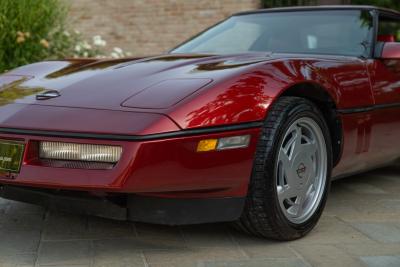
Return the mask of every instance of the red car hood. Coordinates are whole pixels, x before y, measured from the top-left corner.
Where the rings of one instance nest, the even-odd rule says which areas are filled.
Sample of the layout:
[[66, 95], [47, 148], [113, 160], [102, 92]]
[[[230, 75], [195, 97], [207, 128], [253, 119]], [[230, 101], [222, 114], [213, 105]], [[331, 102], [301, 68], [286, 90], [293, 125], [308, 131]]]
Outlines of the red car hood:
[[[0, 76], [0, 129], [27, 129], [53, 131], [84, 132], [144, 135], [165, 132], [177, 131], [181, 128], [167, 116], [170, 109], [177, 105], [180, 101], [199, 90], [211, 88], [217, 83], [236, 75], [249, 66], [269, 59], [270, 54], [262, 53], [220, 56], [210, 55], [165, 55], [140, 59], [50, 61], [24, 66]], [[38, 94], [54, 89], [59, 92], [59, 96], [52, 98], [37, 98]]]
[[[119, 110], [128, 108], [151, 109], [165, 109], [173, 106], [183, 99], [204, 87], [209, 86], [232, 75], [242, 68], [257, 62], [268, 60], [269, 54], [264, 53], [219, 56], [207, 55], [165, 55], [135, 60], [130, 59], [93, 61], [87, 60], [55, 61], [37, 63], [17, 69], [0, 78], [0, 84], [9, 84], [3, 91], [2, 102], [9, 102], [52, 106]], [[57, 90], [61, 95], [53, 99], [37, 100], [36, 95], [47, 90]], [[3, 94], [6, 89], [11, 94]]]

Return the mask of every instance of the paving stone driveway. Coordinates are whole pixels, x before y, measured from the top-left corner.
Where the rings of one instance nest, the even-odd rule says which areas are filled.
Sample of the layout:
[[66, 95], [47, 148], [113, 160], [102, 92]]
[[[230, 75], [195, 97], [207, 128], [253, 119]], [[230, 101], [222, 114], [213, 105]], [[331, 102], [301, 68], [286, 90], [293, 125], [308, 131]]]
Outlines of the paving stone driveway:
[[400, 267], [400, 166], [380, 170], [334, 182], [326, 210], [317, 228], [307, 237], [298, 241], [283, 243], [269, 241], [247, 236], [232, 230], [227, 224], [215, 224], [181, 227], [168, 227], [120, 222], [89, 217], [49, 212], [35, 206], [0, 200], [0, 266], [116, 266], [199, 266], [206, 267], [227, 266], [238, 267], [275, 266], [284, 267], [337, 266]]

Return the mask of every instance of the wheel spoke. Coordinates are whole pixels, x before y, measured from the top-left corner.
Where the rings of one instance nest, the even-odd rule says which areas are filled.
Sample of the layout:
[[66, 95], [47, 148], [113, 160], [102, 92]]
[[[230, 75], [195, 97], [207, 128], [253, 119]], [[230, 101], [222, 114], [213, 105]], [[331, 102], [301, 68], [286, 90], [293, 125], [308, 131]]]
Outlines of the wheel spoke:
[[281, 149], [281, 150], [278, 157], [279, 167], [279, 178], [278, 176], [279, 183], [280, 185], [284, 185], [284, 178], [286, 179], [286, 183], [290, 185], [292, 185], [294, 181], [293, 179], [292, 166], [292, 162], [289, 158], [287, 154], [284, 149]]
[[312, 180], [313, 181], [316, 179], [317, 175], [317, 160], [316, 157], [312, 163], [311, 170], [312, 170], [311, 174]]
[[297, 136], [295, 135], [294, 135], [289, 139], [291, 140], [288, 140], [285, 146], [281, 148], [285, 153], [286, 154], [289, 156], [290, 154], [290, 159], [293, 159], [293, 151], [294, 145], [296, 141]]
[[298, 155], [298, 154], [302, 152], [302, 131], [300, 126], [296, 125], [294, 128], [294, 141], [292, 147], [291, 159], [292, 159]]
[[312, 158], [310, 157], [315, 157], [315, 155], [317, 151], [317, 146], [315, 142], [310, 142], [312, 143], [303, 144], [301, 147], [302, 152], [307, 156], [305, 157]]
[[308, 187], [306, 194], [306, 198], [310, 196], [315, 190], [315, 187], [313, 183], [311, 183]]
[[312, 184], [306, 183], [302, 188], [298, 194], [300, 197], [303, 203], [305, 202], [309, 195], [312, 190]]
[[287, 154], [284, 149], [281, 148], [281, 150], [279, 154], [278, 160], [281, 164], [282, 168], [286, 170], [287, 169], [291, 168], [291, 162]]
[[293, 207], [294, 208], [294, 212], [295, 216], [300, 216], [303, 212], [304, 197], [297, 197], [295, 204]]
[[278, 186], [277, 188], [279, 201], [282, 203], [286, 200], [296, 197], [297, 197], [297, 192], [292, 188], [294, 187], [286, 186]]

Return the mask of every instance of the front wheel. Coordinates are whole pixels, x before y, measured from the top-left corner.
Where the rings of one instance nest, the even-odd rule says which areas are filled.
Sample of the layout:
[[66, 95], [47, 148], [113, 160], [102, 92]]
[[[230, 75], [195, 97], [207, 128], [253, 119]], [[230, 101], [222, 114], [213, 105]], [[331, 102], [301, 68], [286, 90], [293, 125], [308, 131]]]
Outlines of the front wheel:
[[297, 97], [282, 97], [272, 106], [263, 126], [257, 149], [244, 212], [237, 224], [242, 230], [256, 235], [278, 240], [292, 240], [302, 237], [312, 230], [318, 221], [324, 208], [330, 186], [330, 178], [332, 166], [332, 150], [329, 130], [322, 114], [313, 103], [305, 99]]

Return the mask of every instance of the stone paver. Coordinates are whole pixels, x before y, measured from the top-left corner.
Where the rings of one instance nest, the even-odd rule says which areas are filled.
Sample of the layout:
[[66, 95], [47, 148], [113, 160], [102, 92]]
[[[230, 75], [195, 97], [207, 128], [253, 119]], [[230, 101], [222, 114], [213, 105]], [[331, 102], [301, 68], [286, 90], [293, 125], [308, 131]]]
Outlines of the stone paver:
[[258, 260], [248, 261], [239, 261], [217, 262], [205, 262], [204, 266], [207, 267], [267, 267], [311, 267], [311, 265], [304, 261], [300, 259], [294, 259], [288, 260], [276, 259], [273, 258], [269, 259]]
[[400, 265], [400, 256], [376, 256], [374, 257], [362, 257], [361, 259], [366, 263], [368, 267], [379, 267], [383, 266], [388, 267], [399, 267]]
[[44, 241], [41, 245], [39, 250], [38, 263], [40, 265], [49, 265], [53, 266], [58, 265], [90, 265], [92, 259], [91, 242], [86, 240], [79, 240], [77, 241]]
[[336, 266], [363, 267], [364, 265], [360, 260], [347, 254], [347, 253], [336, 247], [332, 245], [322, 245], [318, 244], [318, 245], [313, 244], [308, 246], [300, 245], [294, 245], [293, 248], [295, 250], [301, 255], [313, 266], [324, 267]]
[[0, 267], [32, 266], [131, 267], [173, 267], [262, 267], [327, 267], [331, 266], [372, 267], [400, 267], [400, 166], [394, 166], [334, 182], [327, 206], [319, 224], [307, 237], [293, 242], [278, 242], [252, 237], [234, 230], [227, 224], [211, 224], [177, 227], [171, 227], [137, 223], [121, 222], [92, 217], [56, 212], [49, 212], [36, 206], [0, 199]]
[[400, 247], [400, 228], [393, 224], [385, 223], [361, 223], [359, 224], [355, 224], [354, 227], [358, 229], [372, 239], [382, 243], [398, 243]]
[[138, 240], [130, 239], [104, 239], [100, 240], [94, 241], [93, 248], [93, 266], [100, 267], [106, 267], [111, 266], [116, 267], [141, 266], [145, 266], [145, 265], [141, 251], [143, 248]]

